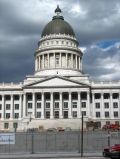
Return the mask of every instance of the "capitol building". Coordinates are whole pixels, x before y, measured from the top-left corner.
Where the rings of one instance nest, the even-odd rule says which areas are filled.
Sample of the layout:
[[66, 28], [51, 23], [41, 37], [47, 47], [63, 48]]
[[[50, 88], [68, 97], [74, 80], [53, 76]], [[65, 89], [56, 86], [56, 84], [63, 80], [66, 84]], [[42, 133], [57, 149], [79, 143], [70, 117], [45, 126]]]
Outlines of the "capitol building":
[[44, 129], [61, 127], [64, 128], [69, 127], [73, 129], [79, 129], [81, 124], [81, 120], [82, 114], [84, 119], [84, 127], [86, 127], [88, 122], [95, 122], [100, 129], [104, 124], [109, 123], [113, 123], [120, 124], [120, 81], [114, 82], [116, 81], [107, 82], [109, 81], [103, 81], [97, 82], [90, 80], [89, 76], [83, 73], [82, 64], [82, 60], [83, 54], [79, 47], [79, 43], [76, 38], [75, 33], [73, 29], [69, 23], [65, 21], [63, 16], [61, 14], [61, 10], [58, 5], [55, 10], [55, 14], [52, 19], [44, 28], [41, 34], [41, 37], [38, 43], [38, 47], [34, 54], [35, 58], [35, 70], [33, 75], [26, 76], [25, 80], [19, 84], [11, 83], [0, 83], [0, 130], [13, 130], [15, 127], [18, 130], [25, 130], [29, 128], [36, 128], [43, 127]]

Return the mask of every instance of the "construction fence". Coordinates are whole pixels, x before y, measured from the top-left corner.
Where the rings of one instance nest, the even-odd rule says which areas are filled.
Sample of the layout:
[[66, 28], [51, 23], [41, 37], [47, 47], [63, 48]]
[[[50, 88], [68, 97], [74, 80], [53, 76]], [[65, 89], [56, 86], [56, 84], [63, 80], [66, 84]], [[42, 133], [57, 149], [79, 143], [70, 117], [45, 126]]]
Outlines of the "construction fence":
[[[88, 152], [91, 157], [93, 153], [95, 153], [99, 155], [97, 156], [102, 156], [102, 152], [104, 147], [120, 143], [120, 132], [113, 132], [101, 131], [96, 130], [98, 131], [84, 131], [83, 133], [83, 137], [81, 131], [72, 131], [64, 132], [66, 131], [60, 132], [32, 132], [34, 131], [28, 132], [24, 132], [4, 133], [0, 133], [0, 154], [14, 154], [29, 153], [33, 154], [40, 153], [55, 153], [59, 152], [63, 153], [67, 152], [82, 153], [84, 157]], [[83, 139], [83, 143], [81, 142]]]

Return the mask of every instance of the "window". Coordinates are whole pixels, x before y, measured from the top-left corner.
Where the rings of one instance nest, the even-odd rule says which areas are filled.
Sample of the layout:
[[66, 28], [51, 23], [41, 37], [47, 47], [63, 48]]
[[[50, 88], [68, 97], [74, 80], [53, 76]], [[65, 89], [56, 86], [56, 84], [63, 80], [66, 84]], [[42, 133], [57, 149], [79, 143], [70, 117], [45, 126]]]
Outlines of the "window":
[[0, 102], [2, 100], [2, 96], [0, 94]]
[[15, 104], [15, 110], [19, 110], [19, 104]]
[[96, 118], [99, 118], [100, 116], [100, 112], [96, 112]]
[[87, 93], [85, 92], [81, 92], [81, 100], [87, 100]]
[[37, 108], [41, 108], [41, 103], [37, 103]]
[[55, 106], [53, 107], [58, 108], [59, 108], [59, 102], [55, 102]]
[[109, 112], [105, 112], [105, 117], [109, 117]]
[[96, 124], [97, 128], [101, 128], [101, 122], [96, 122]]
[[8, 129], [9, 127], [9, 123], [4, 123], [4, 129]]
[[116, 110], [114, 113], [114, 117], [118, 117], [118, 112]]
[[27, 94], [27, 98], [30, 102], [32, 99], [32, 94]]
[[10, 100], [11, 98], [11, 96], [9, 95], [5, 95], [5, 100]]
[[41, 94], [39, 92], [37, 95], [36, 93], [36, 98], [37, 100], [41, 100]]
[[101, 98], [101, 94], [99, 93], [95, 93], [95, 99], [100, 99]]
[[68, 111], [64, 111], [63, 114], [63, 116], [65, 119], [68, 118]]
[[18, 119], [19, 117], [19, 113], [15, 113], [14, 116], [15, 119]]
[[19, 95], [14, 95], [14, 100], [19, 100]]
[[37, 118], [41, 118], [41, 112], [37, 112]]
[[77, 118], [77, 111], [73, 111], [73, 118]]
[[82, 102], [82, 108], [86, 108], [86, 102]]
[[6, 110], [10, 110], [10, 104], [6, 104]]
[[103, 97], [105, 98], [103, 99], [109, 99], [110, 98], [110, 94], [108, 93], [104, 93]]
[[0, 104], [0, 110], [2, 110], [2, 104]]
[[118, 125], [119, 125], [119, 121], [115, 121], [115, 124]]
[[46, 54], [44, 57], [44, 65], [46, 69], [48, 66], [48, 56]]
[[63, 98], [64, 100], [68, 100], [69, 98], [69, 94], [67, 93], [63, 93]]
[[59, 100], [59, 93], [54, 93], [54, 100]]
[[13, 123], [13, 128], [16, 129], [18, 128], [18, 123]]
[[50, 108], [50, 102], [46, 102], [46, 108]]
[[110, 121], [106, 121], [106, 125], [110, 125]]
[[73, 68], [76, 68], [76, 59], [74, 54], [73, 57]]
[[118, 99], [119, 98], [119, 94], [117, 93], [113, 93], [112, 97], [113, 95], [113, 99]]
[[6, 119], [9, 119], [10, 117], [10, 113], [6, 113]]
[[55, 111], [54, 113], [54, 117], [58, 119], [59, 117], [59, 111]]
[[46, 119], [50, 119], [50, 111], [47, 111], [46, 114]]
[[113, 108], [118, 108], [118, 103], [117, 102], [113, 102]]
[[95, 103], [96, 107], [96, 109], [99, 109], [100, 107], [100, 103]]
[[64, 108], [68, 108], [68, 102], [64, 102]]
[[82, 111], [82, 115], [85, 116], [86, 116], [86, 111]]
[[71, 55], [68, 55], [68, 62], [67, 60], [68, 68], [72, 67], [71, 66]]
[[77, 108], [77, 102], [72, 102], [72, 108]]
[[72, 95], [72, 100], [77, 100], [78, 98], [78, 93], [77, 92], [73, 92]]
[[50, 93], [45, 93], [45, 100], [50, 100]]
[[32, 103], [28, 103], [28, 109], [31, 109], [32, 107]]
[[55, 59], [56, 63], [56, 67], [59, 67], [59, 62], [60, 58], [59, 55], [56, 55], [56, 61]]
[[109, 108], [109, 103], [104, 103], [104, 108], [107, 108], [105, 109]]

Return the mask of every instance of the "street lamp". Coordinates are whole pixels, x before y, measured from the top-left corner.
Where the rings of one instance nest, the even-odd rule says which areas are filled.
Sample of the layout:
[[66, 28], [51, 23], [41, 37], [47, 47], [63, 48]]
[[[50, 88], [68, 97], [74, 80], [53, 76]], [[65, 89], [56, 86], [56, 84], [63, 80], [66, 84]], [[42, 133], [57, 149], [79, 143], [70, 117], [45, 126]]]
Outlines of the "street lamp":
[[81, 157], [83, 157], [83, 114], [82, 112], [81, 125]]

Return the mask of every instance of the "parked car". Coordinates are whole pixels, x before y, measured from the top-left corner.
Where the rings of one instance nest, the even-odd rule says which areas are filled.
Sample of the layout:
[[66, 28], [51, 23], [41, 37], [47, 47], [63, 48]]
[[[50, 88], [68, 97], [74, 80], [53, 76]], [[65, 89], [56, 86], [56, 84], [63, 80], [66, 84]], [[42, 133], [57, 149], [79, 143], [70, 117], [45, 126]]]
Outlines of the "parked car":
[[58, 131], [54, 128], [49, 128], [48, 127], [47, 132], [55, 132]]
[[101, 128], [104, 130], [110, 130], [115, 131], [118, 130], [116, 131], [120, 130], [120, 126], [116, 124], [106, 124]]
[[120, 151], [120, 144], [116, 144], [113, 146], [104, 148], [103, 152], [103, 156], [106, 157], [113, 157], [111, 156], [115, 155], [115, 151], [117, 156], [117, 152], [118, 154]]
[[115, 150], [111, 151], [110, 156], [111, 159], [120, 159], [120, 148], [117, 150]]
[[57, 130], [58, 132], [62, 132], [66, 130], [65, 129], [61, 127], [58, 127]]

